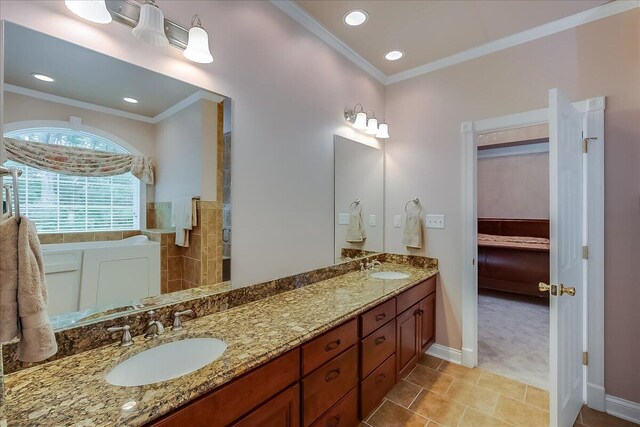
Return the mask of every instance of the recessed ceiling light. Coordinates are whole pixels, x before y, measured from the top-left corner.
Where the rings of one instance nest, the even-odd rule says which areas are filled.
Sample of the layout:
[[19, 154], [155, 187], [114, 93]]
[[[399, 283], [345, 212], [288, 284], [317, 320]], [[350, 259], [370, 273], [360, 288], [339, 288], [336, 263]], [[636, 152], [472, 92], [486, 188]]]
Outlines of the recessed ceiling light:
[[138, 100], [130, 97], [124, 97], [123, 99], [124, 101], [129, 103], [136, 104], [138, 103]]
[[355, 9], [350, 11], [344, 16], [344, 20], [347, 25], [352, 26], [358, 26], [363, 24], [367, 21], [368, 17], [368, 13], [361, 9]]
[[398, 59], [402, 58], [404, 54], [402, 51], [396, 50], [391, 50], [393, 51], [389, 51], [385, 56], [386, 59], [392, 61], [398, 60]]
[[36, 79], [40, 80], [41, 81], [48, 82], [50, 83], [55, 81], [56, 80], [51, 77], [43, 74], [36, 73], [32, 73], [32, 76]]

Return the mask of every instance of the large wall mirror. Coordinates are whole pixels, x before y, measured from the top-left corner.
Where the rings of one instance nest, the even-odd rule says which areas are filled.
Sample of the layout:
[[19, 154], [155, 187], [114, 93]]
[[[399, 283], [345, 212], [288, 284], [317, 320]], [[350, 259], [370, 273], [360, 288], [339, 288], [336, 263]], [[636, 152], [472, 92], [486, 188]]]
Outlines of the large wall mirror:
[[384, 248], [383, 240], [384, 230], [384, 153], [381, 148], [370, 146], [335, 134], [334, 139], [334, 161], [335, 257], [337, 261], [343, 261], [347, 258], [352, 258], [343, 254], [343, 249], [355, 249], [376, 252], [382, 252]]
[[[7, 157], [3, 158], [3, 166], [22, 170], [16, 196], [11, 179], [3, 178], [3, 214], [18, 210], [37, 225], [48, 289], [49, 314], [56, 329], [93, 321], [129, 310], [144, 309], [170, 300], [172, 293], [188, 297], [189, 291], [210, 289], [230, 279], [231, 212], [230, 195], [230, 99], [194, 86], [11, 23], [6, 23], [4, 41], [4, 77], [3, 133]], [[121, 160], [127, 158], [131, 167], [121, 171]]]

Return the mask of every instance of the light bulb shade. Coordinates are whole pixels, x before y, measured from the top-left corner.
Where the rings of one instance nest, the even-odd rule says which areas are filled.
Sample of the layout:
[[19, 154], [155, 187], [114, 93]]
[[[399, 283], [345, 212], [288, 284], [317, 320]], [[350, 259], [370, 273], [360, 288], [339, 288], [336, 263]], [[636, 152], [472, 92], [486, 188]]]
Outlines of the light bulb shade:
[[378, 128], [378, 131], [376, 135], [374, 135], [378, 138], [386, 139], [389, 138], [388, 129], [388, 125], [385, 123], [381, 123]]
[[378, 126], [377, 119], [373, 118], [372, 118], [368, 120], [368, 125], [365, 132], [367, 134], [373, 135], [377, 134], [378, 130]]
[[110, 23], [112, 19], [111, 15], [107, 9], [105, 0], [65, 0], [66, 7], [75, 14], [85, 19], [95, 23], [106, 24]]
[[367, 128], [367, 118], [366, 113], [362, 112], [358, 112], [360, 113], [357, 113], [355, 121], [353, 125], [354, 128], [362, 130]]
[[151, 45], [159, 47], [169, 46], [169, 42], [164, 31], [164, 16], [161, 10], [153, 3], [149, 3], [142, 4], [140, 11], [140, 16], [138, 24], [132, 31], [133, 36]]
[[189, 31], [187, 47], [183, 53], [184, 57], [194, 62], [201, 63], [209, 63], [213, 62], [213, 57], [210, 52], [209, 47], [209, 41], [207, 32], [202, 27], [194, 26]]

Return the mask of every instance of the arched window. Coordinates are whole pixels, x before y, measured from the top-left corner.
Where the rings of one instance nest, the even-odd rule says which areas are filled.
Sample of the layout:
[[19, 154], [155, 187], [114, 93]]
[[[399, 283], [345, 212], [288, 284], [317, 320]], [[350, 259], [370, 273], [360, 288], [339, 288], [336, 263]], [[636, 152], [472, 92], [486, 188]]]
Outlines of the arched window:
[[[32, 220], [36, 225], [39, 233], [56, 233], [139, 229], [140, 183], [131, 173], [106, 177], [85, 177], [65, 175], [37, 169], [12, 161], [7, 161], [3, 164], [8, 167], [17, 167], [24, 170], [19, 182], [21, 214]], [[103, 137], [86, 132], [62, 128], [39, 127], [6, 132], [6, 137], [30, 141], [118, 153], [129, 153], [123, 147]], [[6, 183], [11, 182], [5, 178]]]

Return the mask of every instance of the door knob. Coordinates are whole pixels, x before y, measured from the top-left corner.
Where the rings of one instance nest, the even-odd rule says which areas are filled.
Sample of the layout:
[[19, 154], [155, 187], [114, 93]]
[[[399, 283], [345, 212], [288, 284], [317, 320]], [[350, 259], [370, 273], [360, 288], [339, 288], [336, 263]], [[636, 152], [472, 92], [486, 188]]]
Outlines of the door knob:
[[575, 287], [565, 287], [561, 284], [559, 285], [560, 291], [560, 295], [564, 295], [566, 294], [570, 296], [575, 296], [576, 292]]

